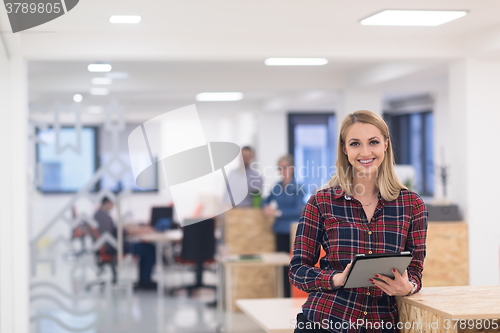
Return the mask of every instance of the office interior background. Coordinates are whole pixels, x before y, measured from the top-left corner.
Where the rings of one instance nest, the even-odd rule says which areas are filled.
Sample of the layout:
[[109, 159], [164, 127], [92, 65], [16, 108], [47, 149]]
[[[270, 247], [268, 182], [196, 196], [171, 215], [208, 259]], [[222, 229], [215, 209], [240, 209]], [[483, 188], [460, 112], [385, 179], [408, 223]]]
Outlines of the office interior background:
[[[1, 9], [0, 88], [2, 116], [0, 139], [1, 172], [0, 293], [0, 332], [66, 332], [63, 310], [50, 313], [61, 321], [46, 318], [36, 297], [40, 283], [50, 281], [69, 293], [69, 282], [58, 276], [67, 274], [75, 244], [71, 244], [71, 212], [74, 205], [81, 214], [92, 214], [101, 195], [111, 195], [122, 185], [121, 214], [126, 221], [149, 221], [152, 206], [165, 206], [172, 202], [169, 190], [144, 191], [134, 186], [127, 151], [128, 133], [146, 121], [171, 110], [195, 103], [207, 141], [225, 141], [254, 147], [259, 169], [275, 167], [278, 157], [290, 152], [296, 157], [296, 168], [313, 164], [329, 168], [334, 165], [337, 133], [343, 116], [360, 109], [375, 111], [387, 120], [393, 133], [398, 164], [412, 167], [400, 169], [428, 204], [456, 204], [468, 231], [468, 276], [470, 285], [499, 285], [500, 224], [495, 216], [500, 181], [498, 175], [498, 128], [500, 124], [500, 2], [487, 0], [477, 1], [317, 1], [308, 3], [296, 1], [148, 1], [85, 0], [62, 17], [20, 33], [7, 33], [10, 29], [5, 10]], [[467, 10], [466, 16], [438, 26], [364, 26], [359, 21], [384, 9]], [[183, 297], [173, 307], [189, 309], [178, 315], [190, 323], [181, 328], [164, 325], [175, 332], [212, 332], [217, 322], [215, 311], [210, 310], [196, 320], [196, 305]], [[328, 62], [321, 66], [266, 66], [264, 60], [272, 57], [325, 58]], [[196, 96], [200, 92], [242, 92], [242, 100], [219, 102], [196, 101]], [[156, 330], [156, 299], [150, 295], [150, 313], [132, 316], [129, 320]], [[298, 178], [313, 189], [329, 180], [328, 172]], [[110, 15], [141, 15], [139, 24], [111, 24]], [[128, 311], [125, 295], [115, 299], [116, 319]], [[71, 328], [83, 328], [99, 316], [92, 313], [80, 321], [69, 319]], [[86, 68], [93, 63], [111, 64], [110, 73], [92, 73]], [[276, 173], [264, 174], [265, 194], [278, 179]], [[90, 185], [95, 174], [106, 165], [98, 186]], [[448, 184], [444, 189], [439, 168], [446, 167]], [[94, 78], [110, 78], [108, 85], [92, 84]], [[123, 323], [108, 332], [129, 332]], [[161, 127], [153, 134], [161, 141]], [[99, 332], [99, 328], [89, 327], [86, 332]], [[65, 151], [58, 155], [53, 144]], [[75, 102], [76, 93], [83, 98]], [[60, 128], [58, 142], [55, 129]]]

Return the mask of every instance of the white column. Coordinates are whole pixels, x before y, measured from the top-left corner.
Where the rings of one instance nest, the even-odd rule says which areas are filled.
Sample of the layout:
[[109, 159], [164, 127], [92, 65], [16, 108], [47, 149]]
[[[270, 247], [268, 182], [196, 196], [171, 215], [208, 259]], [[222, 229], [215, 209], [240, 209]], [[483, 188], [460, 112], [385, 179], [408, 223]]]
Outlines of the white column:
[[0, 166], [0, 201], [1, 205], [0, 216], [0, 332], [28, 333], [30, 325], [29, 316], [29, 256], [27, 218], [27, 146], [28, 132], [27, 125], [28, 121], [27, 108], [27, 75], [26, 64], [22, 58], [14, 56], [10, 59], [10, 78], [10, 102], [1, 101], [0, 144], [0, 155], [2, 159]]
[[[433, 112], [434, 116], [434, 131], [433, 135], [434, 139], [434, 174], [433, 172], [435, 190], [434, 191], [434, 196], [436, 204], [443, 203], [444, 193], [442, 184], [437, 166], [447, 165], [451, 164], [451, 152], [449, 148], [451, 144], [450, 135], [450, 118], [449, 95], [447, 90], [445, 91], [438, 91], [433, 94], [434, 104], [434, 108]], [[456, 203], [456, 192], [450, 193], [450, 189], [448, 185], [447, 200]]]
[[382, 115], [382, 98], [381, 93], [377, 91], [365, 90], [353, 90], [352, 89], [341, 91], [338, 95], [338, 107], [336, 110], [336, 117], [339, 130], [343, 120], [347, 115], [359, 110], [367, 110]]
[[500, 180], [498, 163], [500, 152], [498, 145], [498, 136], [500, 125], [500, 62], [467, 59], [453, 63], [450, 67], [450, 134], [451, 138], [449, 148], [451, 153], [450, 186], [452, 197], [463, 209], [469, 228], [469, 272], [471, 285], [497, 285], [500, 281], [499, 276], [500, 222], [495, 210], [499, 201]]
[[264, 196], [267, 196], [270, 192], [274, 183], [279, 179], [276, 175], [276, 171], [275, 167], [279, 158], [288, 152], [287, 114], [283, 112], [267, 112], [265, 111], [257, 116], [256, 126], [257, 130], [257, 140], [256, 149], [257, 157], [264, 182]]

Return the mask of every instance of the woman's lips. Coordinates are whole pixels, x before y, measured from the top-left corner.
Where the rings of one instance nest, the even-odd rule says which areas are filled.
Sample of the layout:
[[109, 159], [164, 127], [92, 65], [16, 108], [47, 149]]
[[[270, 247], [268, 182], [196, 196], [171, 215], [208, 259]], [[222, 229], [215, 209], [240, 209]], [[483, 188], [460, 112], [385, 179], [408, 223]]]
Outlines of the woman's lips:
[[359, 163], [364, 166], [371, 166], [373, 163], [375, 159], [376, 158], [371, 158], [373, 159], [362, 159], [358, 160]]

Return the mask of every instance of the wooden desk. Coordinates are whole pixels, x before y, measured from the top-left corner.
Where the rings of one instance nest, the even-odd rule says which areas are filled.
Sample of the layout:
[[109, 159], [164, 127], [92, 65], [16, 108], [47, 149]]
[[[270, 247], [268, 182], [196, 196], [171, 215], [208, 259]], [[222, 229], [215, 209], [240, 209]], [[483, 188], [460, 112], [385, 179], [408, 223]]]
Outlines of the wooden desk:
[[[224, 325], [227, 332], [232, 332], [232, 316], [235, 311], [240, 309], [236, 303], [236, 298], [247, 299], [245, 298], [264, 299], [283, 296], [283, 266], [288, 266], [290, 262], [290, 254], [283, 252], [272, 252], [270, 253], [260, 253], [261, 260], [240, 260], [238, 255], [230, 255], [217, 258], [218, 285], [223, 287], [218, 289], [218, 295], [217, 312], [219, 318], [224, 318]], [[225, 317], [223, 308], [225, 305]]]
[[[228, 256], [221, 260], [225, 284], [224, 295], [226, 311], [231, 312], [235, 312], [235, 304], [236, 298], [249, 298], [254, 297], [258, 298], [271, 297], [283, 297], [283, 271], [282, 267], [290, 265], [290, 255], [285, 252], [272, 252], [270, 253], [260, 253], [262, 260], [239, 260], [239, 255], [234, 255]], [[275, 284], [269, 284], [270, 279], [266, 278], [259, 282], [259, 277], [251, 272], [261, 275], [267, 274], [275, 277]], [[233, 270], [246, 268], [246, 275], [236, 274], [233, 277]], [[238, 288], [239, 284], [245, 285], [245, 289]], [[263, 289], [267, 289], [266, 296], [263, 297]], [[256, 282], [252, 284], [251, 281], [242, 281], [250, 279]]]
[[[500, 286], [462, 286], [458, 287], [434, 287], [424, 288], [418, 293], [409, 297], [397, 297], [400, 319], [403, 324], [407, 322], [413, 323], [414, 328], [405, 327], [400, 331], [404, 333], [422, 332], [445, 333], [500, 332]], [[422, 329], [418, 330], [421, 324]]]
[[[254, 297], [263, 298], [263, 289], [268, 290], [267, 297], [283, 297], [283, 266], [288, 266], [290, 262], [290, 255], [285, 252], [273, 252], [271, 253], [260, 253], [262, 260], [239, 260], [239, 255], [231, 255], [220, 259], [224, 278], [224, 296], [226, 311], [231, 312], [235, 311], [235, 298], [249, 298], [255, 295]], [[242, 268], [246, 268], [252, 273], [244, 275], [244, 279], [250, 279], [254, 281], [254, 284], [243, 281], [243, 277], [239, 274], [233, 274], [233, 270]], [[262, 274], [274, 275], [275, 279], [263, 279], [261, 282], [255, 272]], [[268, 281], [276, 280], [276, 285], [269, 285]], [[238, 287], [239, 283], [245, 285], [245, 291]], [[244, 295], [237, 295], [242, 293]]]
[[[500, 332], [500, 286], [461, 286], [459, 287], [434, 287], [424, 288], [418, 293], [409, 297], [397, 297], [401, 329], [400, 333], [471, 333], [478, 332], [485, 333]], [[240, 299], [235, 302], [240, 309], [268, 333], [291, 333], [296, 319], [296, 315], [305, 301], [305, 299], [280, 298], [282, 299]]]
[[306, 299], [300, 298], [273, 298], [269, 299], [240, 299], [236, 301], [238, 307], [268, 333], [293, 333], [296, 321], [296, 317]]
[[162, 253], [163, 253], [164, 246], [171, 244], [174, 242], [182, 240], [183, 233], [181, 229], [177, 229], [175, 230], [169, 230], [165, 232], [158, 232], [146, 234], [141, 235], [139, 238], [141, 241], [146, 242], [155, 243], [156, 251], [156, 265], [158, 272], [158, 276], [157, 287], [158, 297], [162, 297], [165, 289], [165, 284]]

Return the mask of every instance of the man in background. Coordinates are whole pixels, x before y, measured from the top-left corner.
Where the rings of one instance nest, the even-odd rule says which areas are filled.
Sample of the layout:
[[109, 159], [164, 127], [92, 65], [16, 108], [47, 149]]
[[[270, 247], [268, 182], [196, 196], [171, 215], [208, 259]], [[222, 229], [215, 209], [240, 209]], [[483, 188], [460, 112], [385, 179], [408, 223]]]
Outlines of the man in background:
[[[241, 152], [243, 161], [243, 165], [229, 173], [228, 178], [229, 183], [234, 184], [239, 184], [246, 176], [246, 181], [248, 188], [248, 193], [246, 197], [236, 207], [252, 207], [252, 196], [256, 196], [260, 197], [262, 194], [263, 181], [258, 169], [252, 167], [252, 163], [254, 160], [254, 154], [253, 150], [250, 146], [246, 146], [241, 149]], [[229, 198], [224, 198], [224, 201], [227, 202]], [[260, 207], [260, 204], [256, 206]]]
[[[155, 250], [155, 245], [153, 244], [141, 242], [135, 243], [124, 243], [124, 253], [131, 253], [139, 257], [139, 280], [136, 284], [136, 289], [156, 289], [157, 284], [151, 280], [152, 271], [156, 261]], [[117, 240], [117, 228], [109, 212], [113, 209], [114, 204], [108, 197], [104, 197], [101, 202], [101, 206], [94, 215], [94, 219], [98, 224], [98, 231], [100, 236], [107, 232]], [[154, 229], [149, 226], [142, 226], [125, 232], [127, 234], [139, 235], [141, 234], [154, 232]], [[106, 255], [117, 256], [117, 250], [109, 244], [105, 244], [105, 251]]]

